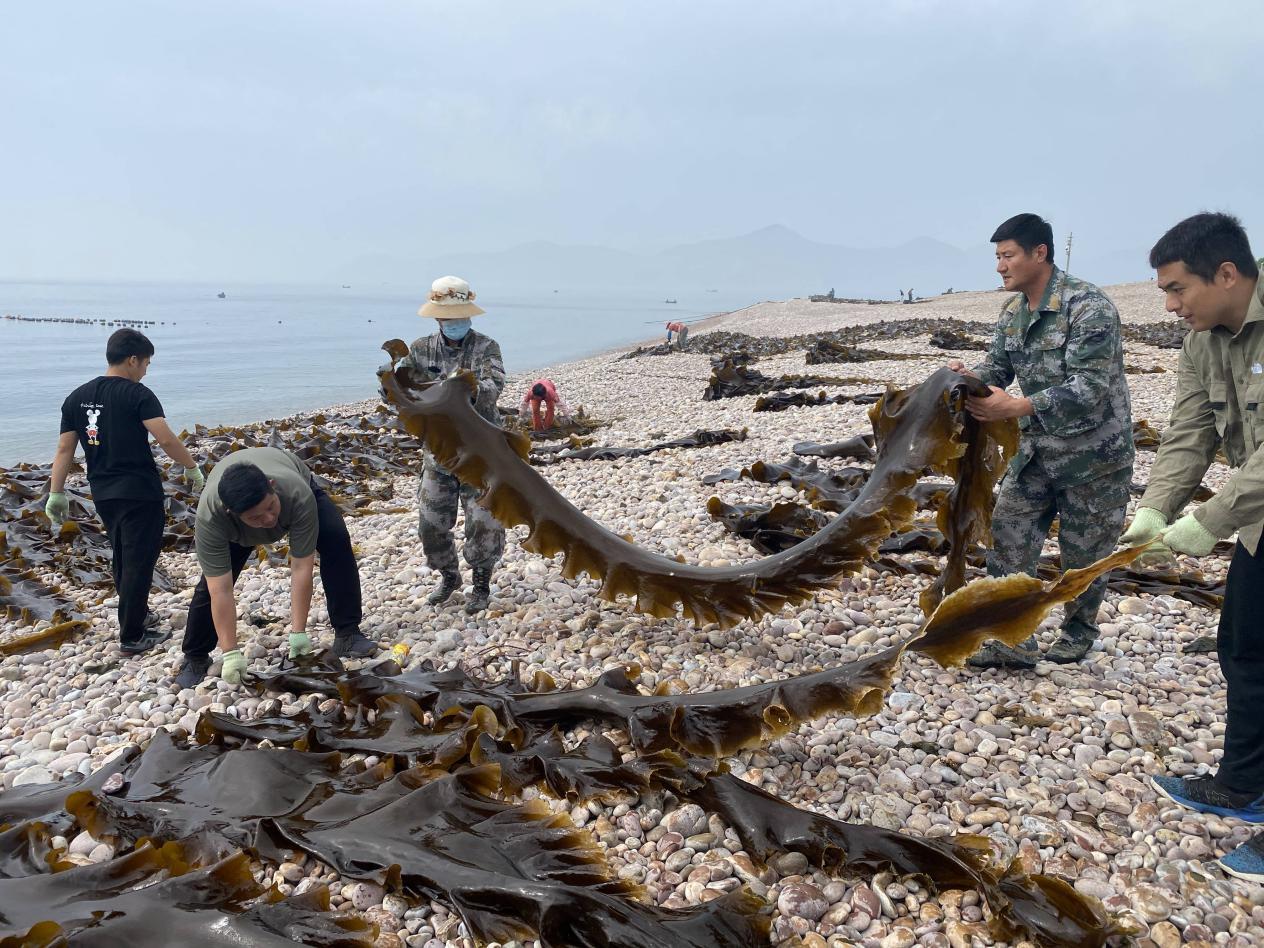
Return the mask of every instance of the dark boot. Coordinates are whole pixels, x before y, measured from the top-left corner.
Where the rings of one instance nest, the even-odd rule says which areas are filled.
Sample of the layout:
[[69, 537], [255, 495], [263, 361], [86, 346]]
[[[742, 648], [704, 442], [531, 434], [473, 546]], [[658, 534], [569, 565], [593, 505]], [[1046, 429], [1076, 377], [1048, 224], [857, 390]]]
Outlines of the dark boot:
[[1034, 635], [1015, 648], [998, 641], [990, 641], [966, 661], [969, 667], [981, 669], [992, 668], [1023, 669], [1034, 669], [1039, 656], [1035, 648]]
[[461, 585], [462, 581], [460, 573], [456, 572], [448, 573], [441, 573], [440, 585], [427, 597], [427, 602], [432, 605], [439, 605], [446, 601]]
[[192, 688], [204, 680], [212, 663], [209, 655], [192, 655], [186, 654], [181, 668], [175, 679], [175, 684], [181, 688]]
[[468, 614], [475, 614], [484, 610], [488, 607], [490, 598], [490, 583], [492, 572], [489, 568], [474, 568], [473, 573], [473, 589], [466, 603], [465, 610]]
[[1090, 649], [1098, 631], [1080, 623], [1073, 623], [1064, 628], [1060, 636], [1047, 651], [1045, 659], [1060, 664], [1066, 664], [1081, 661]]
[[362, 658], [374, 654], [378, 648], [376, 644], [361, 633], [357, 627], [348, 630], [336, 633], [331, 651], [334, 656], [341, 658]]

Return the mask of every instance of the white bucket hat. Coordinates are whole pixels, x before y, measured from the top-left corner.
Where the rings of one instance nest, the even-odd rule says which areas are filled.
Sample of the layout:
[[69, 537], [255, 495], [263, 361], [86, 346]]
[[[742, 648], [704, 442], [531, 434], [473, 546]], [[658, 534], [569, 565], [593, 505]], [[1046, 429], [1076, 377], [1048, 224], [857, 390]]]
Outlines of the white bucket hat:
[[427, 300], [418, 310], [418, 315], [441, 319], [457, 319], [484, 314], [485, 310], [474, 304], [475, 294], [470, 288], [468, 282], [458, 277], [449, 275], [436, 279], [432, 284], [431, 291]]

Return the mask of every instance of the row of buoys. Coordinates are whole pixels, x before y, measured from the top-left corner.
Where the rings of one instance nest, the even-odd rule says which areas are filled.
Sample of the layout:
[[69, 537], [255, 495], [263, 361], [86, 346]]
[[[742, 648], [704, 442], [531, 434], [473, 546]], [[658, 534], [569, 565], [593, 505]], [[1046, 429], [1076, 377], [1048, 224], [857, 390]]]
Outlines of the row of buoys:
[[[161, 325], [166, 325], [166, 321], [143, 320], [97, 317], [40, 317], [6, 314], [2, 317], [7, 320], [40, 323], [58, 323], [84, 325], [98, 325], [112, 327], [139, 328], [146, 328]], [[172, 325], [177, 324], [173, 321]]]

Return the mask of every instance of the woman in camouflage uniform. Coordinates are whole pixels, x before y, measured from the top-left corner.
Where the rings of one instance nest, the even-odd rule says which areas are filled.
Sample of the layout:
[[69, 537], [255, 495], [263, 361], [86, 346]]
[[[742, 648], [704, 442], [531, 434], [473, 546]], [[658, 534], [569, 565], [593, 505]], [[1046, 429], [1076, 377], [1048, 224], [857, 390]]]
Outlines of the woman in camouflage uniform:
[[[504, 528], [476, 501], [478, 490], [462, 484], [425, 451], [423, 473], [419, 483], [419, 534], [428, 565], [440, 574], [440, 584], [427, 599], [434, 606], [446, 601], [463, 582], [452, 534], [459, 501], [465, 516], [463, 555], [473, 572], [473, 590], [465, 605], [466, 613], [478, 613], [489, 605], [491, 575], [504, 550]], [[499, 345], [494, 339], [470, 329], [470, 317], [484, 314], [466, 280], [448, 275], [434, 281], [428, 300], [418, 309], [418, 315], [437, 319], [439, 331], [414, 341], [402, 363], [426, 380], [439, 380], [459, 370], [470, 370], [478, 380], [475, 408], [479, 415], [497, 426], [501, 421], [497, 403], [504, 386], [505, 374]]]

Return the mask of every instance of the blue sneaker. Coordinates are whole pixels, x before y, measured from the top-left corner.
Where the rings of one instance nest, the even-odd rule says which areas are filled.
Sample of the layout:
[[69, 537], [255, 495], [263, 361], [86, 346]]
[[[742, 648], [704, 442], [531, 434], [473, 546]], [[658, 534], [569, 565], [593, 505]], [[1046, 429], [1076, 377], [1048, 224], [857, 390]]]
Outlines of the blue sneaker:
[[1211, 775], [1194, 778], [1183, 778], [1168, 776], [1156, 776], [1151, 778], [1151, 783], [1160, 793], [1176, 803], [1196, 811], [1234, 818], [1253, 823], [1264, 823], [1264, 794], [1254, 795], [1237, 793], [1219, 786]]
[[1264, 834], [1257, 835], [1218, 860], [1218, 863], [1225, 872], [1237, 878], [1256, 883], [1264, 883]]

